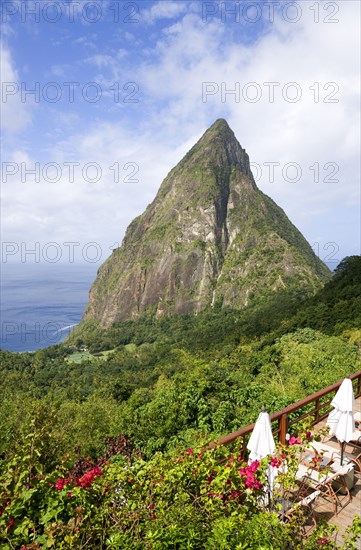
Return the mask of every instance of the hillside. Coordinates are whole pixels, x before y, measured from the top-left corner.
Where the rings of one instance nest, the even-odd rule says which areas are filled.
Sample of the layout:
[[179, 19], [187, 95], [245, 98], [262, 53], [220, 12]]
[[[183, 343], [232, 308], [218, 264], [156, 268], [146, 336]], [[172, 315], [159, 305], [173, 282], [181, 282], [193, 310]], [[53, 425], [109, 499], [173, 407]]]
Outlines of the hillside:
[[336, 334], [352, 329], [361, 329], [361, 256], [352, 256], [343, 259], [337, 267], [333, 278], [313, 297], [308, 300], [299, 310], [292, 321], [289, 327], [312, 327], [327, 333]]

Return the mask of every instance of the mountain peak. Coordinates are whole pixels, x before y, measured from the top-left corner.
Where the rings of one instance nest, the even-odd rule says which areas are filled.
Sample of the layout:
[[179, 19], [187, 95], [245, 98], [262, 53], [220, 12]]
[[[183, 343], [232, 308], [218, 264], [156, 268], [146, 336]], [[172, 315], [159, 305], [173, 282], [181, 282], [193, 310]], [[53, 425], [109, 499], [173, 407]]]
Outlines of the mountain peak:
[[218, 132], [231, 132], [234, 136], [234, 134], [226, 120], [222, 118], [219, 118], [209, 127], [207, 131]]
[[226, 170], [232, 167], [238, 167], [240, 171], [253, 180], [253, 185], [255, 185], [250, 168], [249, 158], [247, 153], [241, 146], [232, 130], [225, 119], [220, 118], [215, 121], [204, 133], [198, 141], [178, 164], [175, 169], [179, 167], [183, 168], [186, 163], [191, 164], [196, 163], [200, 166], [208, 166], [212, 165], [221, 170]]
[[305, 295], [315, 293], [330, 276], [329, 270], [315, 255], [310, 246], [280, 208], [257, 188], [252, 175], [248, 156], [224, 118], [217, 119], [163, 181], [156, 197], [143, 214], [135, 219], [128, 228], [122, 244], [101, 267], [90, 293], [90, 299], [83, 321], [97, 322], [102, 327], [149, 313], [157, 316], [198, 312], [206, 307], [217, 305], [239, 308], [274, 298], [277, 293], [286, 293], [288, 297], [301, 292]]
[[215, 139], [219, 139], [224, 142], [229, 142], [227, 143], [234, 142], [241, 149], [242, 149], [233, 131], [230, 127], [225, 119], [220, 118], [215, 121], [204, 133], [198, 143], [204, 141], [211, 141]]

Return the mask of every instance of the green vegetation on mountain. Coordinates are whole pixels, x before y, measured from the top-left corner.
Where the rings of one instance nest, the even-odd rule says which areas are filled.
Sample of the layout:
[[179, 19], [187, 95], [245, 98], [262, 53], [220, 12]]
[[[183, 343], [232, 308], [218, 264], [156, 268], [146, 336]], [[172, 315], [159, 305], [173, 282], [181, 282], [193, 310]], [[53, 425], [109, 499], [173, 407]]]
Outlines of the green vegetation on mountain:
[[287, 292], [292, 297], [300, 295], [306, 297], [315, 293], [331, 276], [330, 271], [316, 256], [307, 242], [287, 217], [283, 210], [257, 188], [250, 169], [249, 158], [224, 119], [216, 121], [164, 180], [153, 202], [129, 225], [122, 244], [101, 267], [90, 293], [90, 300], [79, 332], [89, 322], [95, 322], [99, 328], [109, 327], [114, 323], [149, 315], [159, 318], [166, 315], [197, 313], [215, 305], [240, 309], [251, 304], [257, 304], [277, 298], [279, 293]]

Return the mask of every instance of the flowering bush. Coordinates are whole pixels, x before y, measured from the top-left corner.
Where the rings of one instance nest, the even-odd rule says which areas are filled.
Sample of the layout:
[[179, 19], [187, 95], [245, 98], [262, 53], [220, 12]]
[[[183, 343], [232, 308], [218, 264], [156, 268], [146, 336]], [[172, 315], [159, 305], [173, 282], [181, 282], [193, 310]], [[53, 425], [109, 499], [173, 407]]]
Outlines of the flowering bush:
[[[294, 469], [298, 466], [294, 446], [279, 448], [275, 455], [262, 460], [246, 463], [236, 448], [231, 455], [226, 447], [187, 449], [171, 456], [159, 453], [146, 462], [121, 435], [117, 442], [112, 440], [102, 456], [97, 461], [79, 458], [71, 469], [60, 467], [49, 473], [39, 471], [35, 452], [29, 456], [29, 447], [36, 450], [36, 437], [23, 447], [24, 454], [17, 457], [3, 469], [0, 479], [0, 550], [15, 548], [26, 550], [53, 548], [57, 550], [140, 549], [161, 550], [165, 548], [189, 549], [266, 550], [337, 548], [331, 538], [332, 529], [320, 527], [307, 540], [302, 537], [302, 515], [296, 515], [284, 524], [277, 508], [277, 498], [280, 492], [294, 483]], [[269, 465], [279, 470], [279, 486], [265, 503], [264, 495], [268, 487]]]

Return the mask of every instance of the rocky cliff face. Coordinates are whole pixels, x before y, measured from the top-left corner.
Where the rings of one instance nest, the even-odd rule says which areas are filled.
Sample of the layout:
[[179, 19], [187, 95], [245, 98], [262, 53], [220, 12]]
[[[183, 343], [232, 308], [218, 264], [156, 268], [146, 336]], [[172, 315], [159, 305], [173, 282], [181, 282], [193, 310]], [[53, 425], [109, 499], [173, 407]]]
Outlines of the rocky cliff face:
[[257, 188], [251, 172], [247, 153], [240, 145], [225, 120], [218, 119], [164, 180], [156, 197], [141, 216], [137, 217], [128, 227], [122, 244], [101, 267], [91, 290], [89, 303], [83, 320], [95, 320], [104, 328], [114, 323], [136, 317], [148, 312], [158, 317], [167, 314], [196, 313], [207, 306], [216, 304], [240, 308], [285, 289], [293, 292], [314, 293], [330, 276], [330, 271], [315, 255], [307, 242], [279, 207]]

